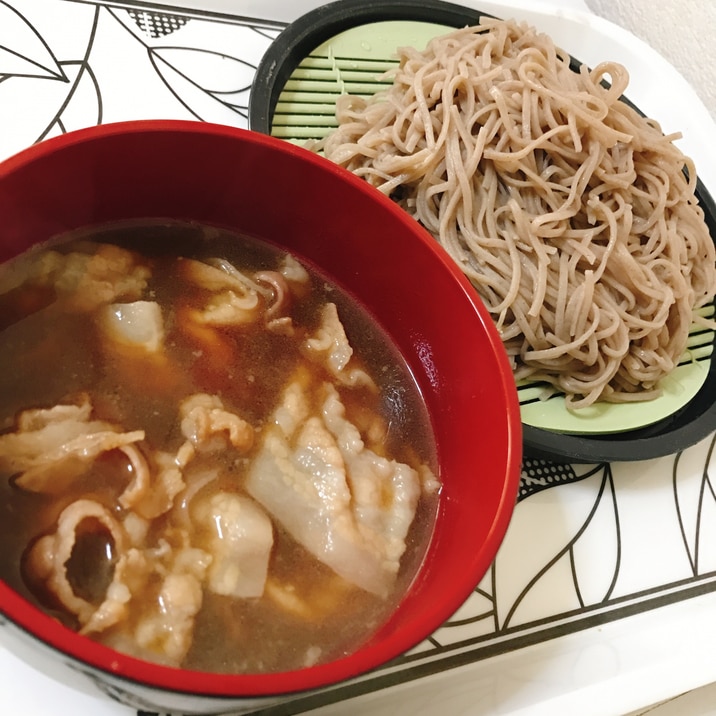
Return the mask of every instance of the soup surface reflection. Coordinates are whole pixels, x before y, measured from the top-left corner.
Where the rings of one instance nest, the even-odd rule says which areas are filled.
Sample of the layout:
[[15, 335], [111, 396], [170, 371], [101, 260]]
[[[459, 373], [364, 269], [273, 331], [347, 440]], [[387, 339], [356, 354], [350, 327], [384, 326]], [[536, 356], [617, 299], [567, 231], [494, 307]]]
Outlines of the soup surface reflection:
[[357, 648], [385, 621], [415, 575], [431, 535], [439, 493], [433, 437], [425, 407], [404, 361], [364, 309], [316, 270], [266, 243], [211, 227], [157, 221], [104, 227], [63, 237], [0, 268], [0, 578], [70, 627], [119, 650], [160, 663], [207, 671], [255, 673], [299, 668], [334, 659]]

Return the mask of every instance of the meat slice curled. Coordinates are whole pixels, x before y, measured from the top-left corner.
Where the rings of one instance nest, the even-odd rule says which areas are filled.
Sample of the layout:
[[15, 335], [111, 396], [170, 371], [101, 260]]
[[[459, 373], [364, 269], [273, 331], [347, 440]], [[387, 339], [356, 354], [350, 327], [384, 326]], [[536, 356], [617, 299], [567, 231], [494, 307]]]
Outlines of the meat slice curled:
[[16, 432], [0, 435], [0, 470], [17, 476], [15, 483], [20, 488], [34, 492], [47, 492], [55, 494], [63, 490], [76, 478], [83, 474], [87, 467], [103, 452], [129, 446], [145, 438], [144, 430], [123, 432], [117, 426], [102, 420], [92, 419], [92, 406], [87, 397], [79, 405], [61, 404], [49, 409], [33, 409], [19, 413]]

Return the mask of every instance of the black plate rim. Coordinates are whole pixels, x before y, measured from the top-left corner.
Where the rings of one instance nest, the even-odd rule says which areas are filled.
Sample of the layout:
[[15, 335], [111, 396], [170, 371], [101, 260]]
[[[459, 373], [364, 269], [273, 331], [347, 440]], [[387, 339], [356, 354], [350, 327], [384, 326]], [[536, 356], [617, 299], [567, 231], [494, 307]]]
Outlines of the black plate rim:
[[[287, 26], [273, 41], [259, 63], [250, 94], [248, 117], [250, 130], [270, 135], [273, 115], [281, 90], [299, 63], [313, 50], [339, 33], [364, 24], [396, 20], [420, 21], [459, 27], [477, 23], [481, 17], [496, 17], [490, 13], [440, 0], [427, 0], [417, 3], [412, 0], [393, 0], [387, 3], [376, 0], [337, 0], [306, 13]], [[658, 423], [636, 430], [598, 436], [559, 433], [523, 424], [523, 445], [525, 457], [559, 462], [582, 463], [632, 462], [674, 455], [703, 440], [716, 430], [716, 349], [711, 359], [708, 376], [696, 395], [687, 405]], [[695, 191], [705, 214], [712, 238], [716, 244], [716, 202], [698, 177]], [[624, 101], [637, 111], [641, 112], [626, 96]], [[582, 64], [572, 56], [572, 67]]]
[[299, 63], [314, 49], [341, 32], [361, 25], [384, 21], [407, 20], [428, 22], [458, 27], [479, 21], [480, 17], [491, 17], [486, 13], [440, 0], [393, 0], [387, 3], [376, 0], [336, 0], [306, 13], [291, 23], [277, 36], [259, 62], [249, 97], [248, 117], [250, 130], [269, 134], [276, 104], [282, 88]]

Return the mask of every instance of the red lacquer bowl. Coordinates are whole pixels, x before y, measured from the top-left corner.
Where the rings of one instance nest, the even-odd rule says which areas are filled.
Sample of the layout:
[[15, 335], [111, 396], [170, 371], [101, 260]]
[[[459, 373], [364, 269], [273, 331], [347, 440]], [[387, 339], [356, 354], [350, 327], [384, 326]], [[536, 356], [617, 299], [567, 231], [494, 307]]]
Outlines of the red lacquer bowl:
[[5, 618], [0, 634], [13, 651], [50, 675], [83, 687], [89, 684], [136, 708], [198, 713], [257, 708], [354, 677], [383, 664], [425, 639], [457, 610], [486, 573], [501, 543], [516, 501], [521, 457], [521, 425], [514, 380], [499, 337], [475, 290], [439, 245], [408, 215], [360, 179], [301, 148], [253, 132], [189, 121], [138, 121], [85, 129], [42, 142], [0, 164], [0, 261], [6, 261], [37, 242], [69, 230], [115, 220], [161, 217], [207, 222], [266, 239], [313, 262], [360, 300], [390, 335], [412, 371], [427, 404], [435, 435], [443, 490], [434, 536], [416, 581], [385, 627], [357, 652], [330, 663], [293, 672], [267, 675], [213, 675], [154, 665], [120, 654], [73, 632], [42, 613], [0, 581], [0, 610]]

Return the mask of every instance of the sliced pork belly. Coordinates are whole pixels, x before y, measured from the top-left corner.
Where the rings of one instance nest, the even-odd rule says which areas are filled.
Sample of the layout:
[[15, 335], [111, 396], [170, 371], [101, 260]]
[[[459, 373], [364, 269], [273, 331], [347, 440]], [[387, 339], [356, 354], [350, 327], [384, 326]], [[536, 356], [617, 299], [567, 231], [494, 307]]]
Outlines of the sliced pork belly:
[[193, 511], [195, 525], [206, 538], [202, 545], [213, 558], [208, 574], [208, 588], [218, 594], [242, 598], [260, 597], [264, 592], [273, 540], [273, 529], [271, 521], [262, 508], [247, 496], [227, 492], [218, 492], [205, 499], [197, 499]]
[[101, 420], [92, 420], [92, 407], [88, 399], [79, 405], [58, 405], [49, 409], [35, 409], [22, 412], [18, 417], [17, 432], [0, 435], [0, 470], [18, 475], [16, 485], [29, 491], [57, 493], [64, 489], [72, 480], [83, 474], [89, 464], [103, 452], [128, 446], [144, 439], [145, 433], [141, 430], [122, 432], [116, 426]]
[[68, 563], [75, 547], [81, 526], [88, 521], [92, 521], [94, 530], [101, 529], [111, 541], [114, 550], [122, 551], [126, 538], [122, 527], [108, 509], [94, 500], [80, 499], [66, 507], [59, 516], [55, 532], [42, 537], [33, 544], [27, 556], [25, 568], [35, 583], [42, 584], [68, 612], [76, 616], [81, 626], [88, 624], [98, 607], [75, 592], [68, 574]]
[[127, 458], [132, 479], [118, 499], [119, 505], [128, 510], [133, 510], [139, 516], [145, 519], [152, 519], [164, 514], [173, 507], [175, 498], [186, 488], [181, 467], [175, 455], [161, 451], [152, 451], [149, 462], [137, 445], [133, 444], [119, 448]]
[[329, 373], [343, 385], [354, 386], [376, 387], [366, 371], [352, 363], [353, 350], [349, 342], [335, 304], [330, 302], [323, 306], [320, 325], [313, 335], [309, 336], [305, 342], [305, 350], [307, 355], [314, 360], [320, 362], [328, 369]]
[[405, 549], [405, 537], [414, 516], [420, 494], [420, 477], [410, 466], [380, 457], [365, 447], [357, 430], [345, 418], [343, 405], [335, 388], [326, 382], [319, 388], [324, 398], [319, 410], [312, 413], [309, 395], [312, 387], [298, 380], [289, 385], [265, 432], [259, 451], [249, 470], [246, 486], [249, 493], [305, 548], [349, 582], [380, 596], [387, 595], [398, 571], [400, 558]]
[[94, 253], [72, 252], [65, 254], [55, 251], [47, 251], [39, 261], [29, 264], [29, 282], [54, 287], [60, 299], [75, 310], [85, 312], [114, 301], [131, 301], [139, 299], [146, 288], [152, 270], [132, 252], [110, 244], [100, 244]]
[[98, 323], [105, 337], [114, 343], [137, 349], [146, 354], [155, 354], [163, 350], [165, 334], [164, 323], [161, 308], [157, 302], [141, 300], [128, 303], [113, 303], [102, 307], [98, 313]]
[[216, 326], [229, 326], [250, 323], [256, 321], [262, 306], [261, 296], [270, 297], [271, 293], [270, 289], [263, 287], [234, 268], [229, 262], [218, 260], [207, 263], [193, 259], [182, 259], [180, 264], [183, 275], [197, 286], [209, 292], [204, 307], [190, 312], [190, 318], [198, 323]]
[[249, 423], [236, 414], [226, 409], [219, 396], [200, 393], [189, 396], [180, 405], [181, 432], [197, 452], [209, 452], [216, 449], [223, 449], [228, 441], [233, 447], [242, 452], [249, 450], [254, 443], [254, 429]]
[[[66, 610], [77, 618], [81, 634], [94, 634], [118, 628], [120, 634], [133, 633], [135, 646], [129, 652], [139, 656], [150, 656], [163, 663], [179, 665], [191, 646], [195, 617], [201, 608], [203, 596], [202, 586], [213, 557], [202, 550], [192, 547], [186, 534], [172, 534], [172, 542], [162, 538], [155, 547], [137, 547], [132, 545], [136, 524], [126, 531], [121, 521], [102, 505], [90, 499], [79, 499], [63, 510], [59, 517], [55, 531], [38, 539], [28, 552], [25, 567], [27, 573], [35, 584], [41, 584]], [[85, 598], [72, 575], [71, 559], [83, 532], [87, 528], [104, 533], [114, 556], [114, 563], [104, 564], [109, 557], [102, 557], [102, 563], [81, 566], [90, 573], [111, 568], [111, 577], [102, 596], [92, 601]]]
[[141, 648], [137, 656], [146, 657], [141, 650], [145, 650], [158, 660], [171, 665], [180, 665], [190, 648], [193, 640], [195, 618], [201, 608], [203, 600], [203, 584], [208, 566], [211, 562], [211, 556], [201, 550], [193, 548], [180, 548], [171, 552], [169, 559], [155, 568], [153, 573], [163, 575], [157, 598], [152, 604], [152, 608], [144, 611], [134, 629], [136, 644]]

